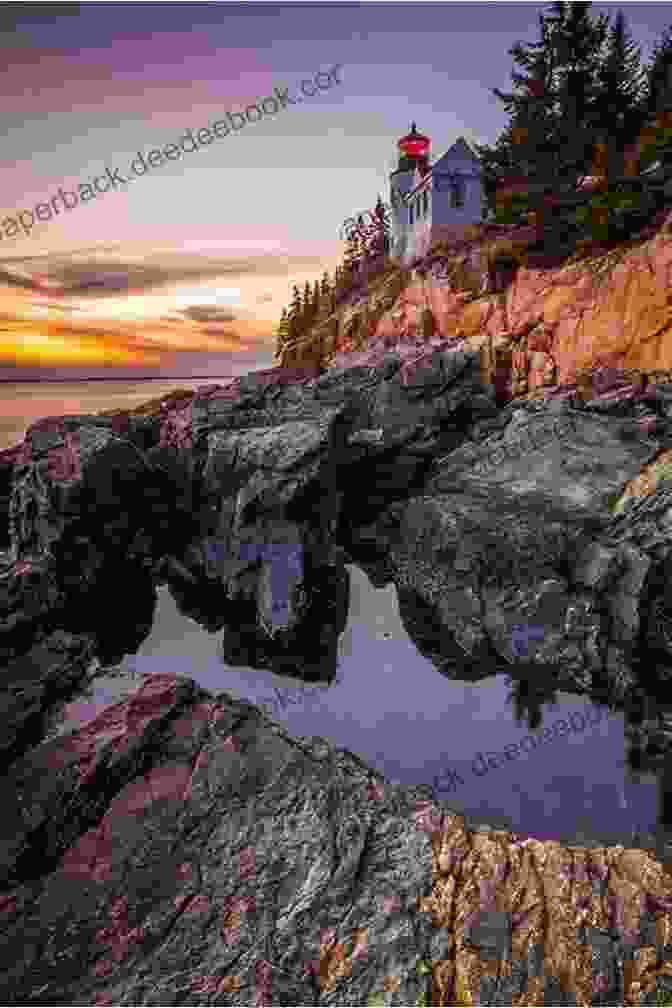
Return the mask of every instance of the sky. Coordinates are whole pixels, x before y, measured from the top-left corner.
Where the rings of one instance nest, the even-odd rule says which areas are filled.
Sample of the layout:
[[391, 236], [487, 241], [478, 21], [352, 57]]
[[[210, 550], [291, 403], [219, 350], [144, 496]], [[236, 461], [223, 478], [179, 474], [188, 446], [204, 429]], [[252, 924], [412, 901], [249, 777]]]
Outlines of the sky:
[[[509, 89], [512, 61], [507, 51], [517, 40], [536, 41], [539, 13], [549, 6], [532, 3], [413, 3], [350, 4], [176, 3], [4, 5], [0, 12], [0, 100], [4, 140], [0, 192], [0, 380], [99, 377], [215, 377], [272, 366], [275, 328], [293, 287], [332, 274], [344, 251], [338, 234], [344, 219], [388, 198], [388, 174], [396, 164], [397, 142], [413, 121], [432, 139], [431, 160], [438, 159], [460, 134], [477, 143], [493, 143], [508, 119], [490, 88]], [[672, 18], [669, 4], [592, 4], [594, 14], [622, 11], [645, 60]], [[205, 134], [197, 149], [174, 154], [187, 129], [195, 133], [285, 89], [294, 104], [264, 103], [264, 117], [226, 135]], [[173, 156], [135, 176], [130, 164], [169, 144]], [[314, 81], [319, 71], [322, 89], [299, 102], [301, 81]], [[62, 205], [58, 189], [81, 196], [69, 210]]]

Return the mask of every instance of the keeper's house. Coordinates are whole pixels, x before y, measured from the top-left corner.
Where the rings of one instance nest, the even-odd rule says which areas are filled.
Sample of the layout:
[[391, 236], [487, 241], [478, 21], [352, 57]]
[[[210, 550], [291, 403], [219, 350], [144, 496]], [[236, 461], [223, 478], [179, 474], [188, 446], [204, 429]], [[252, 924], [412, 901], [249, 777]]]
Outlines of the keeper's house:
[[460, 237], [468, 225], [480, 223], [483, 218], [483, 194], [482, 171], [478, 157], [463, 137], [459, 137], [446, 153], [431, 166], [429, 162], [430, 138], [418, 133], [414, 122], [409, 133], [398, 141], [400, 153], [398, 167], [390, 174], [391, 236], [391, 256], [405, 266], [412, 264], [414, 260], [425, 255], [433, 241]]

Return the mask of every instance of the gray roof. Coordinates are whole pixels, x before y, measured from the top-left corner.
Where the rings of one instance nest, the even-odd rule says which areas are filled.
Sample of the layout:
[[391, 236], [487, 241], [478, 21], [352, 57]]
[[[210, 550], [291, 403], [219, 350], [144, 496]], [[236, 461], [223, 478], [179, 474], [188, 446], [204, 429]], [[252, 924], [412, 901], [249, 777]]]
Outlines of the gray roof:
[[477, 153], [463, 136], [460, 136], [446, 152], [443, 156], [452, 156], [467, 157], [480, 163]]

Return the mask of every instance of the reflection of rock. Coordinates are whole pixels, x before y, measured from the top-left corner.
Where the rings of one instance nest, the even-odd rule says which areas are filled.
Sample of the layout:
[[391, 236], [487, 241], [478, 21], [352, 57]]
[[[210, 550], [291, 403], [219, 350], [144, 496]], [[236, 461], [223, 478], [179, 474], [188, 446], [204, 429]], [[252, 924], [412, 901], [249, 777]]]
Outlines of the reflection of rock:
[[258, 632], [255, 624], [257, 605], [255, 597], [247, 599], [241, 597], [229, 603], [235, 618], [228, 620], [223, 637], [223, 657], [226, 664], [268, 668], [275, 672], [310, 681], [332, 681], [335, 677], [339, 635], [347, 623], [348, 601], [348, 578], [345, 569], [325, 566], [312, 573], [306, 589], [306, 606], [301, 623], [292, 628], [277, 631], [273, 637]]
[[68, 605], [62, 620], [63, 627], [72, 632], [93, 634], [97, 642], [97, 656], [106, 665], [116, 664], [122, 660], [125, 654], [134, 655], [151, 630], [157, 599], [156, 591], [150, 572], [133, 566], [121, 560], [115, 563], [110, 557], [101, 567], [95, 580], [88, 584], [82, 584], [80, 592], [73, 588], [68, 599]]

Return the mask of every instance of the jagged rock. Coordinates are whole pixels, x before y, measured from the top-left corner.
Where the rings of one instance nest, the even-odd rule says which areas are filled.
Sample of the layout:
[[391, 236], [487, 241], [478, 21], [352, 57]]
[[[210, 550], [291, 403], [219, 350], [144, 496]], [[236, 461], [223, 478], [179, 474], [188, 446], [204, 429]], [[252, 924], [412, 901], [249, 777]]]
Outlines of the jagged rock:
[[[666, 481], [641, 483], [618, 515], [612, 501], [653, 465], [661, 443], [639, 426], [636, 395], [614, 400], [621, 417], [563, 403], [525, 402], [498, 409], [480, 385], [479, 356], [433, 348], [290, 383], [270, 376], [203, 389], [159, 419], [142, 444], [89, 419], [32, 430], [13, 470], [12, 545], [0, 582], [3, 651], [10, 670], [3, 707], [5, 750], [1, 960], [13, 964], [0, 979], [0, 995], [26, 1004], [203, 1003], [378, 1003], [512, 1003], [635, 1003], [662, 987], [668, 969], [645, 951], [629, 967], [624, 953], [672, 926], [672, 886], [661, 868], [662, 849], [566, 848], [491, 830], [477, 832], [422, 788], [392, 788], [351, 755], [317, 739], [294, 741], [256, 708], [167, 675], [147, 677], [139, 692], [73, 730], [44, 732], [76, 698], [92, 653], [110, 664], [135, 651], [151, 625], [160, 578], [183, 609], [209, 629], [221, 629], [224, 660], [278, 670], [308, 681], [331, 681], [349, 600], [343, 561], [351, 555], [383, 583], [396, 582], [403, 621], [419, 648], [446, 676], [475, 679], [506, 668], [539, 698], [562, 688], [593, 694], [606, 677], [615, 704], [643, 689], [643, 647], [658, 655], [660, 680], [665, 683], [670, 494]], [[516, 638], [522, 620], [536, 627], [521, 655]], [[661, 719], [644, 721], [643, 738], [659, 738]]]
[[[647, 617], [646, 579], [658, 569], [666, 541], [665, 521], [654, 528], [631, 507], [626, 525], [613, 524], [612, 500], [654, 460], [661, 444], [637, 424], [638, 399], [615, 401], [628, 414], [621, 418], [557, 403], [530, 402], [499, 409], [481, 387], [479, 355], [430, 349], [399, 365], [399, 358], [290, 382], [266, 372], [238, 380], [225, 389], [207, 387], [176, 407], [183, 433], [174, 441], [175, 417], [164, 416], [158, 442], [143, 453], [128, 439], [96, 425], [37, 425], [29, 434], [26, 454], [14, 468], [12, 541], [15, 561], [27, 564], [44, 555], [49, 573], [31, 622], [46, 632], [44, 607], [77, 610], [58, 624], [76, 633], [94, 627], [105, 654], [130, 653], [152, 618], [157, 578], [168, 583], [180, 606], [207, 625], [225, 629], [223, 652], [233, 660], [304, 670], [305, 678], [329, 678], [344, 596], [342, 562], [333, 552], [337, 542], [377, 578], [392, 578], [413, 607], [428, 606], [442, 631], [442, 654], [434, 653], [445, 675], [481, 676], [520, 659], [511, 646], [512, 627], [524, 617], [547, 630], [528, 658], [548, 663], [581, 691], [605, 674], [620, 697], [635, 683], [641, 629]], [[131, 579], [134, 618], [124, 641], [99, 618], [131, 567], [143, 573]], [[616, 534], [616, 556], [607, 573], [587, 584], [581, 552], [607, 547]], [[22, 601], [9, 593], [8, 620], [25, 620]], [[581, 621], [567, 628], [567, 613], [581, 610]], [[613, 388], [613, 374], [601, 386]]]
[[41, 742], [44, 735], [50, 710], [58, 701], [71, 696], [84, 677], [86, 665], [93, 656], [93, 638], [85, 635], [75, 636], [56, 630], [21, 657], [7, 663], [3, 671], [3, 688], [0, 694], [0, 766], [4, 774], [10, 764]]
[[[583, 551], [596, 552], [603, 535], [612, 534], [608, 498], [654, 456], [657, 448], [646, 438], [624, 438], [625, 425], [575, 413], [559, 419], [519, 409], [505, 428], [476, 445], [470, 441], [439, 461], [421, 496], [409, 501], [390, 552], [396, 583], [418, 596], [431, 610], [443, 633], [442, 655], [471, 678], [491, 675], [503, 661], [516, 661], [511, 644], [512, 627], [519, 619], [544, 628], [545, 636], [530, 649], [529, 659], [553, 665], [569, 689], [583, 691], [606, 672], [621, 696], [636, 681], [632, 667], [644, 581], [653, 560], [638, 537], [638, 548], [623, 542], [611, 565], [613, 573], [598, 590], [599, 577], [584, 573], [589, 562]], [[567, 615], [582, 611], [580, 625]], [[577, 564], [576, 583], [571, 578], [571, 562]], [[606, 670], [598, 655], [606, 653]], [[593, 591], [585, 592], [586, 582], [592, 582]]]
[[[507, 395], [550, 395], [556, 382], [563, 387], [573, 382], [578, 370], [625, 368], [639, 371], [670, 370], [671, 362], [668, 335], [670, 324], [668, 297], [671, 256], [669, 237], [669, 206], [657, 215], [648, 231], [641, 231], [640, 240], [582, 260], [555, 255], [527, 255], [527, 260], [503, 277], [493, 267], [493, 254], [505, 246], [514, 253], [537, 239], [534, 227], [487, 229], [477, 238], [462, 243], [464, 248], [438, 250], [413, 270], [398, 269], [386, 281], [388, 290], [397, 293], [379, 314], [379, 289], [372, 286], [357, 302], [338, 309], [327, 322], [342, 333], [354, 316], [363, 319], [369, 312], [380, 321], [365, 343], [347, 346], [342, 338], [333, 359], [340, 367], [379, 360], [385, 352], [409, 353], [414, 345], [464, 340], [466, 349], [485, 349], [491, 341], [504, 341], [509, 352], [516, 356], [515, 374], [507, 376]], [[302, 352], [309, 360], [317, 334], [308, 332], [302, 341]], [[437, 329], [422, 336], [422, 318], [430, 309]]]
[[52, 560], [44, 556], [33, 558], [24, 558], [18, 561], [11, 553], [0, 577], [0, 664], [28, 651], [33, 643], [41, 640], [56, 626], [67, 605], [67, 597], [60, 579], [56, 573]]
[[[0, 784], [5, 821], [0, 858], [2, 915], [0, 995], [7, 1003], [36, 1004], [325, 1004], [480, 1004], [648, 1003], [670, 978], [665, 958], [656, 955], [672, 923], [672, 883], [650, 852], [615, 848], [564, 847], [468, 824], [424, 788], [392, 787], [354, 756], [317, 738], [294, 740], [255, 706], [198, 688], [192, 680], [156, 674], [94, 717], [80, 713], [81, 727], [55, 733], [16, 752]], [[52, 701], [46, 690], [35, 695], [35, 708]]]

